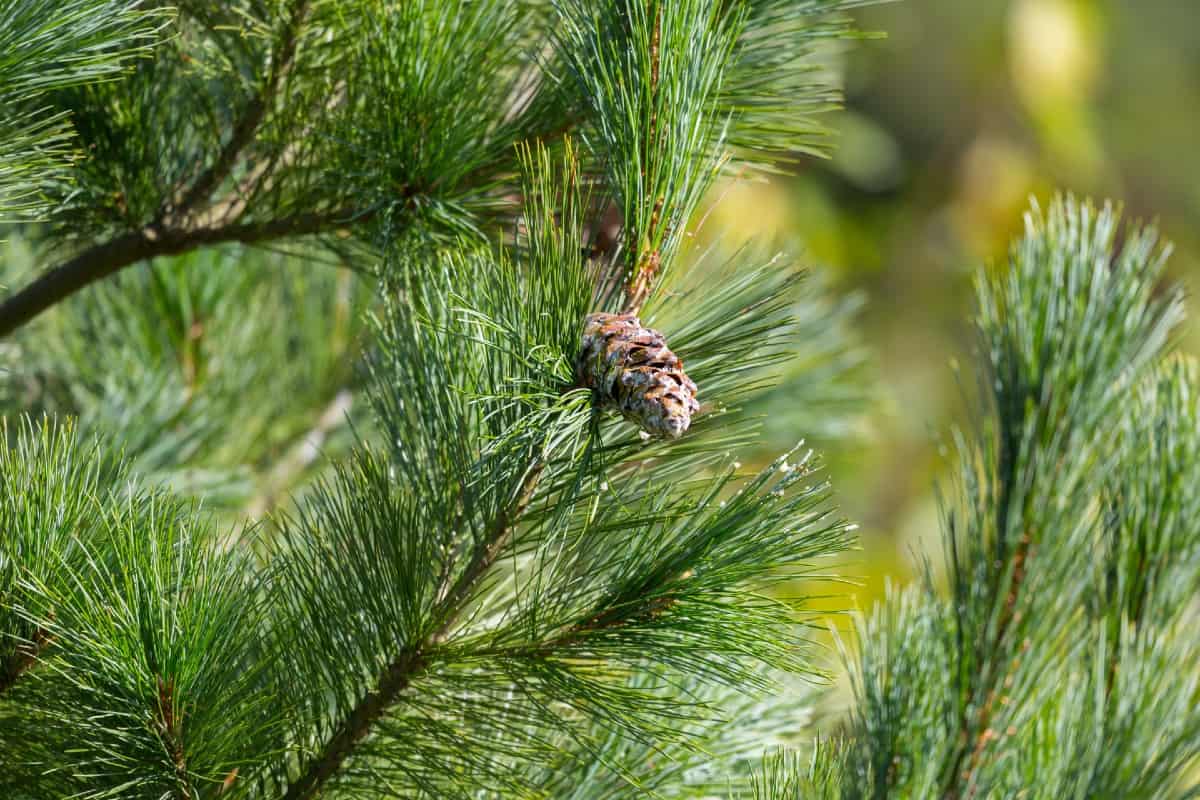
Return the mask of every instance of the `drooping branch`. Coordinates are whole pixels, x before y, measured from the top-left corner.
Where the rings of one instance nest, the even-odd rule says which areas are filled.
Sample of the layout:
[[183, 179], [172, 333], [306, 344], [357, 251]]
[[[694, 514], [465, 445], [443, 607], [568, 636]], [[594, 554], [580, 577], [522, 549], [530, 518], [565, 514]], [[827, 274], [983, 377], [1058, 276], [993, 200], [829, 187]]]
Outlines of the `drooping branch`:
[[64, 263], [43, 274], [17, 293], [0, 303], [0, 338], [8, 335], [44, 311], [89, 285], [138, 262], [160, 256], [177, 255], [202, 247], [225, 243], [256, 244], [282, 238], [318, 234], [365, 218], [365, 213], [347, 209], [321, 213], [303, 213], [262, 222], [208, 227], [162, 229], [151, 227], [125, 234], [90, 248]]

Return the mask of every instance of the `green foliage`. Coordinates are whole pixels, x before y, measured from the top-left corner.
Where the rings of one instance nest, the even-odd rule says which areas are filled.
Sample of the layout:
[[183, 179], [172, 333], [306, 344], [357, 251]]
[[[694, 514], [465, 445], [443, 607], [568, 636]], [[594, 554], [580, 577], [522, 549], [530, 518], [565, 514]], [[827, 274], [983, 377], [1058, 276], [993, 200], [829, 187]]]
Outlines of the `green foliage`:
[[[980, 423], [956, 438], [961, 474], [945, 510], [945, 594], [931, 565], [924, 586], [898, 592], [861, 624], [850, 676], [856, 703], [836, 735], [796, 754], [811, 696], [791, 684], [820, 675], [804, 584], [853, 543], [812, 452], [799, 449], [747, 473], [732, 452], [755, 442], [757, 413], [786, 397], [812, 407], [789, 417], [818, 435], [837, 431], [856, 402], [861, 353], [847, 327], [854, 301], [836, 301], [783, 258], [686, 252], [699, 199], [721, 170], [771, 170], [791, 154], [819, 150], [813, 114], [835, 104], [823, 41], [848, 37], [851, 0], [604, 2], [186, 0], [169, 13], [152, 4], [70, 0], [55, 19], [18, 0], [0, 9], [0, 157], [0, 201], [48, 218], [20, 234], [41, 255], [70, 248], [73, 256], [0, 308], [5, 331], [56, 307], [4, 345], [3, 412], [44, 414], [6, 429], [0, 460], [0, 791], [8, 798], [455, 798], [767, 797], [1188, 796], [1200, 738], [1192, 600], [1200, 586], [1200, 541], [1196, 537], [1197, 367], [1167, 353], [1181, 300], [1158, 286], [1165, 256], [1148, 230], [1119, 233], [1118, 215], [1066, 200], [1032, 216], [1007, 270], [979, 281]], [[607, 412], [575, 373], [584, 316], [598, 310], [635, 312], [665, 335], [698, 386], [704, 409], [683, 441], [657, 440]], [[313, 265], [313, 233], [344, 270]], [[290, 243], [280, 256], [231, 247], [276, 240]]]
[[[818, 43], [849, 35], [848, 2], [381, 2], [374, 0], [185, 1], [167, 38], [118, 77], [106, 71], [139, 49], [161, 17], [132, 4], [99, 28], [79, 27], [81, 62], [23, 90], [82, 157], [72, 171], [38, 168], [51, 225], [25, 231], [43, 253], [66, 243], [77, 255], [30, 285], [54, 301], [117, 271], [112, 281], [67, 301], [5, 346], [4, 409], [77, 416], [92, 449], [47, 419], [7, 432], [0, 460], [0, 720], [6, 797], [34, 798], [599, 797], [991, 796], [1185, 796], [1200, 734], [1188, 605], [1200, 584], [1200, 545], [1193, 534], [1198, 370], [1165, 356], [1181, 302], [1157, 289], [1164, 258], [1149, 231], [1118, 237], [1118, 216], [1067, 200], [1033, 216], [1008, 270], [980, 281], [982, 423], [958, 437], [962, 476], [945, 515], [948, 598], [935, 583], [896, 594], [862, 625], [851, 677], [857, 702], [837, 737], [752, 770], [763, 752], [795, 744], [809, 696], [780, 688], [818, 675], [808, 601], [795, 587], [853, 544], [812, 453], [799, 448], [747, 474], [731, 451], [754, 441], [756, 404], [784, 381], [814, 381], [805, 427], [826, 434], [855, 402], [859, 351], [845, 327], [853, 306], [802, 288], [802, 273], [779, 257], [686, 258], [684, 244], [701, 195], [726, 164], [765, 170], [787, 153], [814, 150], [812, 114], [832, 102]], [[574, 372], [584, 316], [599, 309], [637, 311], [685, 361], [707, 407], [682, 442], [656, 440], [606, 412]], [[357, 273], [303, 269], [297, 239], [312, 234]], [[290, 240], [286, 257], [212, 246]], [[370, 407], [349, 436], [330, 438], [359, 397]], [[223, 512], [217, 520], [177, 494], [193, 495]], [[267, 517], [246, 537], [234, 516]]]
[[[863, 301], [859, 295], [835, 296], [821, 270], [802, 269], [785, 253], [769, 257], [750, 249], [743, 249], [726, 258], [714, 251], [705, 251], [689, 263], [685, 276], [665, 284], [661, 295], [650, 302], [644, 314], [649, 324], [675, 330], [674, 339], [686, 343], [687, 371], [701, 383], [705, 395], [722, 397], [722, 410], [768, 415], [762, 421], [764, 440], [787, 440], [795, 431], [829, 440], [846, 434], [857, 414], [868, 402], [864, 377], [867, 356], [852, 323]], [[707, 289], [712, 284], [724, 287], [716, 296]]]
[[[562, 104], [525, 96], [537, 88], [537, 68], [530, 53], [548, 18], [535, 2], [449, 2], [380, 3], [378, 0], [239, 0], [231, 3], [183, 2], [170, 39], [154, 49], [125, 79], [53, 94], [54, 108], [71, 115], [76, 144], [88, 154], [68, 182], [51, 187], [61, 236], [92, 239], [147, 227], [190, 230], [281, 223], [284, 219], [309, 232], [330, 231], [370, 219], [373, 234], [389, 238], [393, 229], [416, 230], [420, 236], [450, 236], [477, 229], [478, 217], [490, 215], [500, 203], [492, 184], [514, 173], [513, 144], [552, 130], [561, 123], [548, 117]], [[291, 223], [271, 238], [298, 233]]]
[[684, 742], [652, 743], [599, 731], [581, 740], [555, 740], [560, 755], [545, 768], [530, 772], [524, 779], [544, 796], [574, 800], [607, 800], [637, 795], [695, 800], [732, 795], [748, 789], [756, 779], [752, 768], [759, 764], [762, 751], [775, 743], [782, 744], [779, 733], [790, 730], [804, 709], [797, 701], [806, 688], [788, 685], [787, 696], [759, 697], [736, 688], [693, 683], [680, 688], [690, 697], [705, 704], [709, 711], [704, 719], [679, 722], [689, 736]]
[[1165, 255], [1151, 229], [1130, 230], [1116, 248], [1119, 215], [1070, 200], [1058, 200], [1044, 217], [1035, 209], [1007, 270], [986, 275], [978, 285], [983, 367], [979, 385], [988, 413], [975, 432], [957, 438], [961, 462], [957, 497], [948, 502], [943, 526], [950, 597], [942, 597], [931, 574], [925, 585], [896, 593], [860, 627], [860, 652], [851, 666], [857, 704], [839, 744], [837, 773], [817, 796], [856, 797], [906, 796], [1192, 797], [1200, 734], [1195, 637], [1188, 635], [1200, 574], [1192, 489], [1199, 468], [1195, 364], [1168, 352], [1170, 332], [1182, 315], [1178, 291], [1158, 291]]
[[537, 69], [530, 53], [544, 33], [548, 17], [536, 2], [445, 2], [380, 3], [368, 0], [334, 6], [330, 13], [349, 42], [336, 41], [337, 69], [326, 73], [324, 93], [313, 98], [319, 103], [331, 93], [345, 93], [345, 102], [319, 118], [312, 138], [327, 145], [314, 156], [321, 168], [322, 195], [343, 191], [349, 201], [369, 197], [368, 207], [386, 207], [395, 214], [386, 218], [385, 237], [391, 226], [418, 219], [426, 232], [455, 235], [476, 230], [474, 220], [503, 205], [493, 186], [514, 172], [513, 144], [551, 131], [558, 121], [547, 118], [546, 102], [537, 98]]
[[13, 431], [6, 419], [2, 427], [8, 445], [0, 453], [0, 529], [5, 532], [4, 547], [0, 552], [0, 687], [9, 688], [37, 657], [37, 642], [47, 637], [29, 617], [18, 612], [23, 606], [43, 609], [36, 595], [31, 595], [26, 584], [32, 575], [42, 585], [55, 585], [63, 580], [62, 571], [78, 562], [82, 529], [87, 529], [104, 486], [116, 477], [110, 462], [98, 447], [78, 448], [72, 426], [25, 420], [15, 423]]
[[197, 784], [219, 785], [232, 769], [246, 769], [276, 746], [268, 694], [254, 691], [268, 662], [248, 658], [257, 648], [260, 607], [244, 557], [216, 549], [211, 529], [194, 508], [121, 482], [121, 473], [95, 444], [82, 445], [72, 428], [44, 420], [8, 433], [9, 446], [0, 455], [0, 520], [6, 539], [0, 562], [0, 665], [0, 734], [4, 742], [5, 768], [0, 784], [6, 798], [177, 796]]
[[876, 3], [871, 0], [758, 0], [748, 3], [718, 103], [729, 121], [724, 140], [740, 160], [767, 171], [777, 170], [782, 153], [821, 155], [828, 151], [828, 131], [815, 117], [840, 105], [840, 95], [829, 71], [819, 60], [830, 53], [821, 46], [835, 40], [858, 36], [846, 12]]
[[373, 304], [371, 282], [344, 270], [307, 268], [283, 257], [229, 249], [205, 251], [125, 272], [93, 292], [74, 297], [7, 344], [11, 351], [4, 382], [6, 410], [74, 416], [84, 435], [103, 438], [122, 451], [129, 469], [145, 478], [203, 498], [212, 506], [259, 517], [324, 463], [319, 451], [332, 455], [347, 450], [352, 440], [344, 422], [358, 384], [352, 365], [367, 340], [363, 312]]
[[5, 779], [19, 798], [185, 797], [215, 796], [242, 771], [252, 774], [255, 764], [279, 745], [271, 695], [258, 691], [267, 662], [257, 656], [261, 609], [242, 556], [215, 549], [211, 531], [195, 510], [162, 495], [134, 493], [92, 510], [93, 536], [73, 565], [61, 561], [50, 568], [57, 578], [54, 586], [29, 577], [27, 587], [52, 614], [44, 616], [22, 608], [48, 645], [37, 666], [6, 698], [2, 719], [7, 763]]
[[[106, 473], [94, 478], [86, 526], [63, 529], [50, 556], [14, 571], [10, 657], [21, 669], [0, 699], [0, 724], [14, 765], [3, 787], [16, 798], [156, 796], [554, 796], [570, 774], [594, 776], [583, 791], [676, 790], [679, 797], [746, 783], [751, 761], [794, 706], [777, 704], [758, 727], [732, 727], [760, 712], [777, 679], [812, 672], [803, 601], [780, 590], [850, 544], [850, 527], [835, 517], [811, 453], [778, 460], [758, 475], [743, 476], [728, 449], [753, 440], [753, 424], [735, 412], [804, 356], [840, 375], [843, 345], [797, 343], [795, 333], [820, 325], [824, 312], [800, 304], [798, 271], [774, 259], [743, 274], [741, 256], [719, 270], [730, 292], [687, 290], [659, 304], [651, 291], [677, 257], [684, 226], [714, 167], [726, 118], [715, 102], [747, 18], [743, 9], [704, 5], [606, 8], [607, 19], [642, 37], [646, 98], [665, 128], [630, 127], [605, 150], [591, 134], [631, 108], [589, 104], [587, 88], [625, 57], [611, 52], [585, 64], [548, 34], [582, 22], [587, 9], [531, 3], [183, 3], [172, 37], [119, 81], [60, 89], [51, 95], [89, 155], [67, 182], [45, 184], [58, 201], [45, 243], [101, 238], [174, 257], [138, 267], [63, 303], [5, 345], [4, 408], [70, 414], [153, 490], [141, 491]], [[684, 442], [645, 441], [629, 423], [602, 415], [573, 372], [584, 315], [615, 303], [632, 274], [614, 276], [595, 223], [612, 197], [649, 209], [614, 180], [634, 175], [617, 161], [640, 136], [658, 185], [677, 188], [658, 205], [673, 223], [638, 294], [691, 365], [713, 408]], [[344, 232], [330, 243], [342, 261], [380, 274], [378, 286], [345, 272], [302, 270], [296, 253], [276, 258], [232, 248], [186, 251], [232, 239], [249, 243], [277, 235]], [[164, 492], [190, 493], [229, 516], [264, 514], [295, 489], [295, 506], [278, 508], [249, 541]], [[315, 452], [345, 415], [345, 397], [365, 397], [372, 414], [355, 417], [356, 447], [327, 468]], [[509, 221], [513, 235], [496, 243], [481, 235], [487, 219]], [[325, 214], [329, 227], [290, 224]], [[584, 130], [582, 153], [563, 133]], [[704, 744], [723, 754], [704, 767]], [[548, 146], [512, 147], [545, 134]], [[574, 63], [576, 84], [557, 71]], [[728, 48], [711, 60], [716, 35]], [[361, 377], [348, 368], [363, 353]]]
[[56, 113], [47, 105], [47, 93], [111, 78], [132, 58], [145, 53], [167, 20], [166, 10], [147, 9], [139, 2], [128, 0], [65, 0], [56, 4], [51, 15], [38, 0], [5, 0], [0, 6], [0, 222], [10, 215], [34, 216], [47, 210], [48, 205], [38, 192], [47, 175], [66, 170], [72, 157], [66, 114]]

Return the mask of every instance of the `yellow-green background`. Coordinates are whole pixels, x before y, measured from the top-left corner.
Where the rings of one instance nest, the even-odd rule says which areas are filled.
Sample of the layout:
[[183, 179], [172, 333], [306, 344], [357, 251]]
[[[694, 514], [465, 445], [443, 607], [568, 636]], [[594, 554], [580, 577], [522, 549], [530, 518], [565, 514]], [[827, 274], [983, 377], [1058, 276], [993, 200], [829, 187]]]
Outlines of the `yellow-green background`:
[[[1009, 239], [1021, 232], [1021, 216], [1032, 195], [1044, 204], [1057, 188], [1121, 204], [1129, 217], [1155, 221], [1176, 247], [1170, 272], [1191, 289], [1200, 277], [1200, 4], [1191, 0], [1014, 0], [909, 0], [861, 10], [861, 28], [885, 32], [887, 38], [860, 42], [842, 54], [848, 108], [825, 120], [838, 131], [838, 150], [828, 162], [805, 160], [795, 177], [722, 184], [714, 194], [722, 199], [705, 225], [733, 238], [766, 237], [831, 270], [838, 290], [864, 290], [868, 301], [858, 323], [872, 352], [874, 398], [858, 437], [823, 444], [843, 512], [862, 525], [863, 546], [850, 568], [865, 582], [856, 602], [865, 607], [877, 595], [886, 575], [910, 579], [914, 553], [937, 548], [937, 511], [932, 490], [946, 466], [936, 446], [966, 409], [950, 363], [970, 364], [971, 274], [985, 264], [1003, 265]], [[1194, 350], [1200, 331], [1193, 321], [1181, 334], [1184, 346]], [[793, 444], [790, 440], [771, 443], [776, 452]]]

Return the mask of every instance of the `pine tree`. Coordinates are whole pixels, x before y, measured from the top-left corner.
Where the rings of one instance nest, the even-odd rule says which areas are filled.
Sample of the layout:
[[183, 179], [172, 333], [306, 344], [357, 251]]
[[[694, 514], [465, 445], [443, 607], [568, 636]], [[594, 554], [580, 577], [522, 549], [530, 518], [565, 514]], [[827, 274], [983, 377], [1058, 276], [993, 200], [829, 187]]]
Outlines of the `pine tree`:
[[853, 665], [859, 702], [842, 728], [805, 750], [820, 659], [804, 593], [854, 541], [811, 452], [800, 447], [752, 474], [734, 459], [756, 439], [755, 400], [800, 375], [809, 404], [792, 417], [800, 431], [831, 431], [853, 406], [858, 352], [846, 324], [853, 307], [826, 294], [786, 259], [690, 248], [704, 193], [722, 173], [765, 173], [824, 146], [814, 115], [836, 104], [825, 42], [851, 36], [850, 0], [412, 0], [184, 0], [174, 6], [119, 0], [0, 0], [0, 211], [13, 220], [0, 313], [6, 446], [0, 460], [0, 796], [14, 798], [661, 797], [1184, 795], [1198, 750], [1194, 645], [1186, 636], [1200, 548], [1189, 524], [1195, 369], [1165, 352], [1180, 303], [1156, 291], [1162, 259], [1150, 234], [1127, 235], [1115, 254], [1116, 215], [1065, 202], [1032, 221], [1009, 271], [980, 281], [981, 428], [961, 437], [962, 497], [947, 504], [948, 598], [931, 577], [863, 622]]

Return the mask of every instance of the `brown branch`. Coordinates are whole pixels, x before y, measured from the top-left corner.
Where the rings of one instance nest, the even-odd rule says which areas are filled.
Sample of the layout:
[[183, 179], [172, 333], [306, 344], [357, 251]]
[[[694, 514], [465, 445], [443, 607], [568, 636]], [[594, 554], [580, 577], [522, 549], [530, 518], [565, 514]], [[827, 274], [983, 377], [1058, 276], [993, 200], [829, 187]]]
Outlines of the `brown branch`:
[[[630, 243], [629, 253], [634, 260], [627, 284], [624, 313], [637, 314], [648, 297], [660, 267], [661, 254], [653, 244], [662, 217], [664, 198], [660, 196], [655, 202], [647, 229], [638, 234], [638, 241]], [[642, 145], [642, 175], [644, 184], [646, 176], [646, 166], [658, 137], [658, 120], [657, 109], [660, 74], [660, 47], [662, 16], [661, 10], [651, 1], [650, 9], [655, 15], [650, 44], [650, 84], [651, 106], [647, 136]]]
[[155, 722], [160, 737], [170, 756], [176, 777], [175, 800], [191, 800], [195, 797], [187, 765], [180, 728], [182, 723], [181, 714], [177, 715], [174, 677], [165, 679], [157, 676], [158, 706]]
[[544, 469], [544, 462], [539, 461], [530, 468], [513, 503], [501, 511], [476, 549], [471, 561], [435, 610], [435, 618], [442, 618], [438, 627], [413, 649], [402, 652], [384, 670], [376, 682], [376, 687], [365, 695], [338, 726], [336, 731], [298, 779], [290, 784], [282, 800], [312, 800], [327, 781], [336, 775], [346, 760], [398, 697], [427, 666], [426, 651], [444, 641], [459, 618], [471, 593], [510, 540], [520, 518], [530, 502]]
[[310, 0], [298, 0], [293, 5], [292, 12], [281, 31], [277, 49], [272, 53], [270, 70], [260, 90], [249, 102], [234, 127], [230, 137], [212, 165], [199, 176], [174, 202], [169, 216], [173, 218], [187, 216], [197, 204], [207, 200], [214, 190], [232, 171], [242, 152], [254, 139], [278, 91], [279, 87], [294, 61], [299, 34], [310, 5]]
[[[626, 288], [626, 301], [623, 313], [637, 314], [648, 297], [661, 265], [661, 257], [659, 251], [655, 248], [650, 248], [641, 254], [631, 279]], [[659, 223], [664, 199], [660, 197], [656, 203], [650, 222], [650, 234], [652, 237]]]
[[[969, 786], [980, 765], [984, 751], [989, 743], [999, 736], [991, 726], [996, 698], [996, 689], [993, 685], [978, 713], [972, 727], [978, 731], [973, 742], [968, 743], [966, 727], [962, 732], [963, 738], [952, 761], [948, 776], [950, 783], [944, 795], [947, 800], [957, 800], [959, 793], [957, 784], [960, 777], [963, 784]], [[1013, 557], [1013, 569], [994, 641], [997, 646], [1001, 645], [1007, 637], [1011, 624], [1020, 620], [1016, 606], [1025, 577], [1032, 548], [1032, 539], [1026, 531], [1018, 541]], [[1019, 654], [1009, 666], [1009, 672], [1015, 671], [1019, 664]], [[964, 770], [962, 765], [965, 759], [968, 763]], [[974, 797], [974, 788], [968, 796]], [[971, 756], [967, 760], [968, 749]]]
[[45, 273], [21, 290], [0, 303], [0, 338], [8, 335], [50, 307], [84, 288], [133, 264], [159, 256], [176, 255], [206, 246], [235, 242], [253, 244], [285, 237], [308, 235], [322, 232], [346, 223], [356, 216], [350, 209], [326, 213], [303, 213], [263, 222], [211, 227], [183, 228], [148, 228], [122, 235], [88, 249], [66, 262]]
[[375, 724], [426, 665], [419, 653], [405, 652], [386, 667], [377, 682], [377, 688], [368, 693], [342, 722], [322, 750], [320, 757], [311, 763], [303, 775], [289, 786], [282, 800], [308, 800], [315, 797], [325, 783], [337, 773], [358, 744], [365, 738]]
[[0, 695], [6, 693], [13, 687], [23, 674], [29, 670], [37, 661], [40, 653], [44, 651], [51, 641], [50, 633], [39, 626], [34, 632], [31, 640], [22, 642], [17, 647], [12, 656], [0, 671]]

